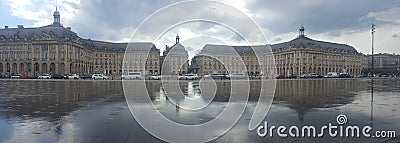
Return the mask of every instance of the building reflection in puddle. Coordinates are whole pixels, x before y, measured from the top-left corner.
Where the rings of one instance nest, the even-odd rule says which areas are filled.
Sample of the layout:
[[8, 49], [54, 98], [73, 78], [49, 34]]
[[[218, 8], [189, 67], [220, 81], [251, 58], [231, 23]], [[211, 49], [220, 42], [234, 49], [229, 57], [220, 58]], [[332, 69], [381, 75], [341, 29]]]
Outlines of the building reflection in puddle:
[[[106, 141], [114, 141], [132, 130], [137, 134], [129, 137], [133, 139], [142, 136], [146, 136], [145, 142], [153, 142], [154, 138], [147, 134], [133, 119], [126, 105], [121, 82], [87, 81], [33, 81], [12, 80], [0, 82], [0, 141], [11, 141], [30, 142], [34, 138], [34, 142], [56, 142], [61, 140], [76, 142], [95, 142], [97, 138]], [[334, 121], [337, 114], [345, 114], [349, 117], [349, 124], [373, 125], [376, 129], [397, 130], [400, 126], [398, 122], [400, 117], [397, 113], [399, 108], [400, 94], [400, 81], [395, 79], [324, 79], [320, 80], [278, 80], [273, 105], [266, 119], [270, 124], [285, 125], [314, 124], [319, 125]], [[180, 81], [179, 88], [184, 96], [173, 100], [182, 103], [197, 102], [197, 107], [207, 106], [201, 110], [197, 111], [188, 110], [183, 108], [178, 108], [167, 98], [163, 87], [159, 81], [150, 81], [145, 84], [152, 102], [159, 111], [169, 119], [185, 124], [198, 124], [212, 120], [224, 110], [229, 99], [231, 90], [229, 81], [219, 81], [215, 83], [215, 94], [203, 94], [199, 81]], [[237, 138], [243, 142], [259, 142], [252, 132], [247, 131], [248, 120], [257, 101], [260, 93], [260, 86], [259, 81], [250, 81], [250, 89], [249, 104], [243, 117], [236, 127], [218, 140], [222, 142], [234, 139], [237, 134], [243, 134], [247, 137]], [[283, 141], [293, 141], [289, 139]]]

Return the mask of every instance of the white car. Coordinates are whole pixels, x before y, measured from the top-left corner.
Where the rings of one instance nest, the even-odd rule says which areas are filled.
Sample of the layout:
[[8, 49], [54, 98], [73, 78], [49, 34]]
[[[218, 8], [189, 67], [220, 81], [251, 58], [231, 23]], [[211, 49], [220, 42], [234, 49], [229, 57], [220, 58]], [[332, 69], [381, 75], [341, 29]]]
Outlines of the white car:
[[161, 78], [161, 76], [157, 75], [152, 75], [151, 77], [150, 75], [150, 80], [160, 80]]
[[38, 75], [38, 79], [50, 79], [52, 77], [48, 74], [43, 74], [39, 76]]
[[76, 74], [71, 74], [67, 76], [69, 80], [70, 79], [79, 79], [79, 76]]
[[128, 72], [127, 74], [122, 76], [123, 79], [142, 79], [143, 78], [140, 72]]
[[236, 73], [229, 75], [230, 79], [246, 79], [246, 74], [242, 73]]
[[328, 78], [337, 78], [338, 76], [339, 75], [335, 72], [328, 72], [328, 74], [323, 77]]
[[93, 74], [92, 77], [93, 80], [105, 80], [110, 78], [108, 77], [103, 74]]
[[185, 74], [185, 79], [188, 80], [197, 80], [198, 78], [197, 74]]
[[12, 75], [11, 78], [14, 79], [19, 79], [20, 77], [20, 75]]

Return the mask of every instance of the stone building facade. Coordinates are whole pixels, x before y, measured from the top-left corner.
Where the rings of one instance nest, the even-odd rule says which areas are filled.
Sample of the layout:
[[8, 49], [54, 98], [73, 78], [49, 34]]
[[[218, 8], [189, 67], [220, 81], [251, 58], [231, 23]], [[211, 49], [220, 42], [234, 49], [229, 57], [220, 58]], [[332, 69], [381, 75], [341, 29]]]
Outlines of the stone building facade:
[[271, 76], [275, 74], [275, 68], [273, 60], [272, 52], [268, 50], [267, 45], [247, 46], [236, 46], [218, 45], [206, 44], [203, 48], [199, 54], [195, 56], [192, 60], [192, 67], [197, 70], [197, 75], [202, 76], [214, 73], [220, 73], [227, 74], [242, 73], [246, 74], [250, 76], [257, 76], [262, 75], [267, 76]]
[[176, 42], [172, 47], [166, 46], [166, 50], [163, 52], [163, 56], [161, 58], [160, 68], [162, 72], [163, 75], [175, 75], [179, 74], [180, 75], [188, 73], [189, 63], [188, 57], [188, 53], [185, 48], [180, 42], [180, 38], [178, 34], [176, 37]]
[[299, 28], [299, 36], [292, 40], [287, 42], [271, 45], [272, 50], [273, 50], [277, 67], [277, 73], [280, 75], [287, 75], [292, 74], [299, 75], [311, 73], [316, 73], [321, 75], [325, 75], [329, 72], [346, 73], [353, 75], [360, 75], [363, 68], [363, 64], [362, 64], [364, 55], [356, 50], [354, 47], [344, 44], [333, 43], [321, 41], [314, 40], [309, 38], [304, 35], [304, 27]]
[[[321, 75], [325, 75], [329, 72], [346, 73], [353, 75], [357, 75], [361, 74], [363, 68], [365, 68], [365, 55], [357, 51], [354, 47], [344, 44], [340, 44], [314, 40], [309, 38], [304, 35], [304, 27], [300, 27], [298, 37], [290, 41], [278, 44], [259, 46], [252, 46], [253, 48], [249, 46], [232, 46], [242, 59], [245, 64], [247, 71], [246, 71], [249, 76], [269, 76], [274, 74], [287, 76], [290, 75], [295, 75], [300, 76], [303, 74], [316, 73]], [[193, 61], [197, 62], [193, 65], [197, 68], [200, 75], [215, 73], [223, 73], [227, 72], [223, 70], [222, 65], [220, 65], [215, 61], [206, 61], [211, 59], [200, 55], [212, 53], [213, 57], [223, 57], [222, 59], [232, 59], [232, 54], [225, 52], [224, 46], [205, 46], [200, 53]], [[262, 56], [256, 55], [259, 52], [254, 52], [255, 49], [262, 49], [264, 48]], [[230, 66], [232, 61], [234, 65], [238, 64], [239, 60], [231, 60], [226, 66]], [[272, 57], [271, 51], [266, 51], [270, 45], [274, 57]]]
[[[95, 73], [101, 73], [109, 75], [120, 75], [124, 73], [123, 66], [123, 62], [126, 51], [130, 61], [137, 61], [140, 63], [132, 62], [126, 62], [126, 69], [129, 71], [139, 71], [146, 75], [151, 74], [158, 74], [159, 70], [160, 51], [151, 43], [129, 43], [129, 47], [134, 47], [127, 50], [128, 43], [114, 43], [85, 39], [80, 37], [68, 27], [64, 27], [60, 22], [60, 13], [56, 10], [53, 15], [54, 19], [53, 24], [36, 28], [24, 28], [21, 24], [16, 28], [10, 28], [6, 25], [4, 29], [0, 29], [0, 75], [11, 75], [15, 74], [26, 75], [54, 74], [52, 73], [63, 74], [77, 74], [81, 75]], [[142, 60], [143, 50], [147, 48], [150, 49], [149, 54], [150, 59], [146, 60]], [[144, 71], [138, 70], [143, 68]]]
[[[400, 73], [400, 55], [396, 54], [380, 53], [378, 54], [374, 54], [374, 73], [380, 74], [395, 73]], [[367, 55], [366, 57], [367, 61], [366, 71], [371, 72], [372, 64], [372, 57], [371, 55]]]

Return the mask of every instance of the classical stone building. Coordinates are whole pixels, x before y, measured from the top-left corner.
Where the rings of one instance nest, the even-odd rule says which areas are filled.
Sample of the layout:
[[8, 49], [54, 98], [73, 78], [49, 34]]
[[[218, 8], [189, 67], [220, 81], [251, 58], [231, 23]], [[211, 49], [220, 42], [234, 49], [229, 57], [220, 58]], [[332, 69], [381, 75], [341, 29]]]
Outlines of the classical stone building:
[[[64, 27], [60, 21], [60, 14], [57, 8], [53, 15], [54, 19], [53, 24], [36, 28], [24, 28], [21, 24], [16, 28], [10, 28], [6, 25], [4, 29], [0, 29], [0, 74], [5, 75], [19, 74], [24, 75], [29, 75], [50, 74], [54, 73], [61, 74], [77, 74], [82, 75], [92, 73], [103, 73], [109, 75], [121, 75], [123, 72], [123, 63], [125, 50], [131, 62], [127, 62], [126, 69], [130, 71], [139, 71], [140, 68], [145, 69], [144, 74], [154, 74], [159, 72], [159, 55], [160, 51], [151, 43], [129, 43], [130, 50], [126, 50], [128, 43], [114, 43], [85, 39], [80, 37], [68, 27]], [[146, 55], [141, 51], [146, 48], [151, 49], [149, 53], [150, 59], [146, 60], [141, 59]], [[147, 67], [139, 67], [145, 65]]]
[[[346, 73], [353, 75], [359, 75], [365, 66], [365, 55], [358, 52], [354, 47], [344, 44], [340, 44], [314, 40], [309, 38], [304, 35], [304, 27], [300, 27], [298, 37], [290, 41], [278, 44], [270, 45], [274, 57], [272, 57], [271, 51], [269, 51], [268, 45], [252, 46], [232, 46], [242, 59], [246, 67], [246, 71], [249, 76], [270, 76], [274, 74], [287, 76], [293, 74], [299, 76], [303, 74], [316, 73], [321, 75], [325, 75], [329, 72]], [[202, 56], [204, 54], [210, 54], [215, 57], [220, 57], [223, 59], [231, 59], [226, 65], [227, 66], [239, 64], [240, 59], [233, 59], [232, 54], [225, 50], [226, 46], [215, 46], [206, 45], [202, 50], [199, 55], [195, 56], [195, 62], [194, 67], [197, 68], [198, 74], [202, 75], [212, 73], [226, 73], [222, 64], [217, 62], [217, 60]], [[233, 70], [233, 72], [243, 72], [243, 69]], [[255, 56], [262, 51], [263, 54]]]
[[[380, 53], [378, 54], [374, 54], [374, 73], [379, 74], [389, 74], [400, 73], [400, 55], [396, 54]], [[367, 55], [366, 58], [367, 59], [366, 74], [370, 73], [371, 72], [372, 64], [372, 57], [371, 55]]]
[[363, 54], [357, 51], [354, 47], [344, 44], [333, 43], [321, 41], [314, 40], [309, 38], [304, 35], [304, 27], [299, 28], [299, 36], [292, 40], [287, 42], [271, 45], [273, 51], [275, 56], [275, 60], [277, 68], [278, 75], [286, 75], [293, 74], [298, 75], [312, 73], [316, 73], [321, 75], [325, 75], [329, 72], [346, 73], [353, 75], [360, 75], [363, 68], [362, 61], [363, 63]]
[[161, 61], [160, 68], [162, 72], [163, 75], [180, 74], [186, 74], [188, 71], [189, 66], [188, 53], [183, 45], [179, 42], [180, 38], [178, 34], [177, 34], [176, 38], [176, 42], [172, 47], [166, 46], [166, 50], [163, 52], [163, 56], [161, 57]]
[[156, 48], [156, 46], [152, 43], [130, 43], [127, 48], [125, 52], [125, 55], [123, 63], [123, 69], [124, 73], [129, 72], [139, 72], [146, 76], [157, 75], [161, 74], [160, 73], [160, 50]]
[[274, 71], [275, 71], [272, 53], [273, 52], [269, 51], [266, 45], [248, 46], [236, 46], [218, 45], [207, 44], [203, 48], [199, 54], [195, 56], [192, 60], [192, 68], [197, 69], [197, 73], [200, 77], [208, 74], [217, 73], [231, 74], [238, 73], [244, 73], [250, 76], [269, 75], [274, 75]]

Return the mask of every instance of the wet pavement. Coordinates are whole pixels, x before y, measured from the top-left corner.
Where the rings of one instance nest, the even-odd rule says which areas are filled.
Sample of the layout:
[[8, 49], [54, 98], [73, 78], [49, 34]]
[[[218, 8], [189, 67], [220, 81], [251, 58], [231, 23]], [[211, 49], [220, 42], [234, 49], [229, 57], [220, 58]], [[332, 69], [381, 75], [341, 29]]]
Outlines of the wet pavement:
[[[142, 129], [134, 119], [129, 110], [123, 94], [122, 81], [102, 81], [38, 80], [0, 80], [0, 142], [118, 142], [162, 142]], [[330, 123], [336, 123], [336, 117], [340, 114], [345, 114], [348, 119], [347, 125], [372, 126], [374, 130], [393, 130], [400, 134], [400, 78], [380, 78], [378, 79], [325, 79], [293, 80], [277, 80], [274, 102], [265, 120], [269, 124], [278, 126], [282, 125], [289, 126], [294, 125], [299, 126], [308, 125], [321, 126]], [[195, 112], [177, 108], [165, 97], [160, 81], [148, 81], [146, 85], [152, 100], [161, 113], [170, 119], [183, 124], [197, 124], [209, 121], [216, 117], [224, 109], [229, 98], [230, 89], [229, 82], [225, 81], [216, 82], [218, 89], [212, 103], [205, 110]], [[247, 127], [259, 95], [259, 81], [250, 81], [251, 86], [249, 103], [244, 114], [237, 124], [228, 132], [212, 142], [372, 142], [397, 141], [386, 138], [363, 138], [329, 137], [313, 138], [303, 137], [299, 138], [259, 137], [255, 131], [248, 131]], [[198, 88], [200, 84], [196, 81], [183, 81], [180, 87], [184, 94], [191, 98], [202, 98]]]

